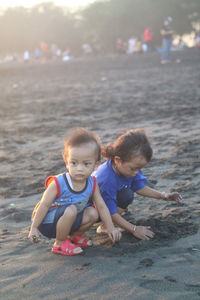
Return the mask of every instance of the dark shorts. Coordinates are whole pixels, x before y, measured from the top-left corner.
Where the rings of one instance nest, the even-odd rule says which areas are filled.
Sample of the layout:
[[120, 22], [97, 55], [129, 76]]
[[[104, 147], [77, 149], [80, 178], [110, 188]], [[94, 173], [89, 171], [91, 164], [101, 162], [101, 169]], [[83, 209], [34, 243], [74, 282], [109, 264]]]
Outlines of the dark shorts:
[[[63, 215], [66, 208], [67, 207], [58, 207], [55, 215], [54, 222], [52, 223], [44, 224], [42, 223], [38, 228], [38, 229], [42, 234], [43, 235], [49, 238], [55, 238], [56, 236], [56, 229], [57, 223], [60, 217]], [[84, 209], [82, 211], [78, 213], [74, 222], [71, 228], [70, 234], [71, 234], [77, 231], [79, 228], [81, 226], [83, 217]]]
[[132, 203], [134, 199], [134, 195], [133, 191], [129, 188], [125, 188], [123, 189], [119, 191], [118, 190], [117, 197], [117, 206], [120, 208], [125, 209]]

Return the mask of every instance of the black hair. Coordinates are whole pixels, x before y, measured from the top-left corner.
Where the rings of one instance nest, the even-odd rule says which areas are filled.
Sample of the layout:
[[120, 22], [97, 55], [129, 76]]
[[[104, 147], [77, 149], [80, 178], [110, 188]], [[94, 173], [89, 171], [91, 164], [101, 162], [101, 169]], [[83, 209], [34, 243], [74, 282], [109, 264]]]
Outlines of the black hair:
[[119, 156], [122, 161], [128, 161], [135, 155], [142, 155], [147, 161], [148, 163], [151, 159], [153, 154], [153, 151], [144, 130], [142, 129], [131, 129], [126, 132], [118, 137], [113, 143], [110, 143], [104, 146], [102, 146], [102, 155], [106, 158], [110, 159], [113, 161], [115, 156]]
[[100, 160], [101, 158], [101, 149], [99, 137], [94, 133], [86, 129], [82, 128], [75, 128], [71, 130], [65, 138], [64, 143], [64, 145], [63, 158], [66, 163], [67, 161], [69, 149], [70, 147], [79, 146], [84, 144], [93, 143], [96, 145], [96, 161]]

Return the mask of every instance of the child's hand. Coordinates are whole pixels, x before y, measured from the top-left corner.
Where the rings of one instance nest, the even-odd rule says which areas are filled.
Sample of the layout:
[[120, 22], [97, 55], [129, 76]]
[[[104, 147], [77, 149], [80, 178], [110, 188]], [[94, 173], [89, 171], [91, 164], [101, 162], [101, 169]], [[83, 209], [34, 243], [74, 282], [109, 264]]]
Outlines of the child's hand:
[[31, 228], [31, 229], [29, 233], [28, 237], [31, 241], [33, 243], [38, 243], [39, 241], [40, 236], [39, 232], [37, 228]]
[[113, 243], [118, 242], [121, 238], [122, 235], [120, 230], [119, 229], [114, 227], [112, 231], [111, 229], [110, 233], [109, 231], [108, 234], [109, 237]]
[[182, 197], [178, 192], [174, 192], [172, 193], [168, 193], [170, 194], [166, 193], [165, 196], [165, 200], [168, 201], [174, 201], [178, 203], [180, 203], [182, 201]]
[[148, 240], [154, 237], [154, 233], [150, 230], [150, 226], [144, 227], [146, 226], [134, 226], [133, 235], [138, 238], [144, 240]]

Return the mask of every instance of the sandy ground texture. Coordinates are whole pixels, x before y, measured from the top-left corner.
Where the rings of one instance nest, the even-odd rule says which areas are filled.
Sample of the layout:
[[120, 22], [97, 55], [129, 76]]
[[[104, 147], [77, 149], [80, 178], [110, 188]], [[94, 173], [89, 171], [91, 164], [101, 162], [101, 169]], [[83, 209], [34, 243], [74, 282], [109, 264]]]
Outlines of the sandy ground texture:
[[[75, 300], [156, 299], [189, 299], [193, 300], [200, 299], [200, 237], [199, 233], [200, 215], [200, 138], [200, 51], [194, 50], [173, 53], [173, 63], [160, 66], [158, 53], [130, 56], [112, 56], [82, 59], [64, 63], [59, 62], [22, 64], [6, 64], [0, 66], [1, 147], [0, 152], [1, 171], [0, 182], [0, 298], [4, 300], [21, 299]], [[142, 170], [149, 179], [150, 186], [162, 191], [179, 191], [183, 197], [183, 204], [179, 205], [137, 196], [125, 217], [133, 223], [150, 225], [155, 233], [154, 239], [150, 241], [139, 241], [128, 233], [124, 233], [121, 242], [111, 247], [106, 235], [95, 235], [95, 225], [87, 234], [93, 238], [94, 246], [84, 251], [83, 256], [67, 257], [51, 254], [51, 248], [53, 241], [43, 238], [39, 244], [31, 244], [27, 238], [31, 212], [44, 190], [44, 182], [47, 176], [57, 174], [65, 170], [62, 158], [63, 138], [67, 130], [77, 126], [81, 126], [95, 131], [105, 143], [114, 140], [118, 132], [132, 128], [144, 128], [149, 136], [154, 152], [153, 160]]]

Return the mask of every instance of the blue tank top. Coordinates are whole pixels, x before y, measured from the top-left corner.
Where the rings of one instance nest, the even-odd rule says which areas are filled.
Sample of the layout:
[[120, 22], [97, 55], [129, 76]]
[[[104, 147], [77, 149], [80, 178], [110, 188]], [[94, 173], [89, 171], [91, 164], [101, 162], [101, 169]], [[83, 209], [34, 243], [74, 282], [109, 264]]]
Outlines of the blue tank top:
[[[56, 198], [52, 205], [48, 210], [47, 214], [44, 219], [42, 223], [45, 224], [49, 223], [53, 223], [54, 217], [56, 212], [56, 208], [61, 206], [65, 206], [66, 207], [73, 204], [77, 207], [78, 212], [82, 210], [84, 208], [91, 205], [91, 199], [95, 189], [96, 185], [96, 180], [94, 176], [89, 176], [89, 177], [86, 182], [86, 184], [83, 190], [78, 192], [73, 190], [68, 181], [67, 177], [68, 173], [63, 173], [56, 176], [52, 176], [48, 177], [45, 183], [46, 189], [52, 181], [55, 181], [57, 189], [57, 193]], [[32, 216], [32, 218], [34, 217], [37, 210], [39, 206], [40, 202], [38, 202], [34, 209]]]

